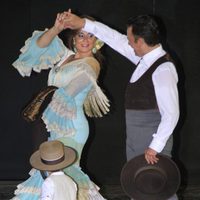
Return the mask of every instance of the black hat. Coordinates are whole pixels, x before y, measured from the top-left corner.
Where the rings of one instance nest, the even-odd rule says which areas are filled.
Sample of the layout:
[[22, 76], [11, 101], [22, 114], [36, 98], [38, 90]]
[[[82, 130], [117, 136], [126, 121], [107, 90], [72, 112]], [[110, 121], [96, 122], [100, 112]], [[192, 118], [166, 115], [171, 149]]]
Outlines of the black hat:
[[132, 159], [125, 164], [121, 172], [121, 184], [123, 189], [126, 194], [132, 198], [139, 200], [165, 200], [169, 198], [175, 194], [179, 187], [180, 183], [180, 173], [178, 168], [174, 161], [170, 157], [160, 154], [156, 156], [160, 159], [157, 163], [153, 164], [148, 164], [145, 158], [144, 153]]

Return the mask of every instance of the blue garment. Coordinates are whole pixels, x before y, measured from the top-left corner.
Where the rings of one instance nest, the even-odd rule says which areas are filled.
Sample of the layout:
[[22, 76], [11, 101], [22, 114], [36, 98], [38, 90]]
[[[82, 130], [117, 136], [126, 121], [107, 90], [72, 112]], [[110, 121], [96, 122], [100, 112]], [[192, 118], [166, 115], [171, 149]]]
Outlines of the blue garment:
[[[26, 41], [25, 46], [21, 49], [21, 53], [19, 57], [13, 64], [13, 65], [19, 72], [22, 76], [30, 76], [32, 71], [39, 72], [44, 69], [50, 69], [48, 81], [48, 85], [53, 85], [59, 87], [54, 94], [52, 100], [44, 112], [42, 118], [50, 135], [49, 140], [60, 140], [67, 146], [74, 148], [77, 152], [78, 156], [77, 161], [72, 165], [63, 171], [76, 182], [78, 186], [78, 200], [96, 199], [99, 200], [105, 199], [99, 194], [98, 189], [99, 189], [81, 169], [79, 165], [82, 151], [88, 137], [89, 131], [88, 122], [84, 112], [83, 106], [90, 93], [95, 95], [101, 99], [101, 95], [104, 99], [104, 104], [107, 100], [101, 91], [99, 94], [99, 88], [96, 83], [97, 76], [95, 72], [88, 63], [88, 59], [94, 62], [98, 62], [92, 57], [75, 60], [62, 66], [54, 66], [64, 58], [65, 59], [74, 54], [71, 50], [67, 49], [59, 38], [56, 36], [49, 46], [45, 48], [39, 48], [36, 43], [37, 38], [44, 32], [39, 31], [35, 31], [32, 36]], [[30, 173], [30, 178], [24, 182], [20, 184], [15, 192], [16, 196], [12, 199], [26, 200], [25, 199], [34, 200], [39, 198], [41, 186], [43, 182], [41, 175], [38, 170], [32, 169]], [[95, 107], [99, 107], [95, 103]]]

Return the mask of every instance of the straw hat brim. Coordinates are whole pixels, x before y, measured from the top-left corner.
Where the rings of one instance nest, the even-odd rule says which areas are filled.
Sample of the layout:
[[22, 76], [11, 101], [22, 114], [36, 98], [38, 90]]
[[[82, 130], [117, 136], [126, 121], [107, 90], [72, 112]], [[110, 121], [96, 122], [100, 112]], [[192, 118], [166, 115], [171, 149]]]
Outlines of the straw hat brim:
[[64, 149], [65, 157], [63, 161], [57, 164], [51, 165], [50, 165], [43, 163], [40, 157], [40, 153], [39, 150], [32, 154], [32, 156], [30, 158], [30, 164], [35, 168], [42, 171], [54, 171], [62, 169], [67, 167], [75, 162], [76, 158], [76, 152], [73, 148], [64, 146]]
[[180, 173], [178, 168], [174, 161], [169, 157], [161, 154], [157, 156], [159, 159], [159, 161], [153, 165], [148, 163], [145, 159], [144, 153], [132, 159], [125, 164], [122, 170], [120, 179], [122, 187], [125, 193], [130, 197], [134, 199], [144, 200], [148, 199], [149, 200], [165, 200], [169, 198], [176, 193], [179, 187], [180, 183]]

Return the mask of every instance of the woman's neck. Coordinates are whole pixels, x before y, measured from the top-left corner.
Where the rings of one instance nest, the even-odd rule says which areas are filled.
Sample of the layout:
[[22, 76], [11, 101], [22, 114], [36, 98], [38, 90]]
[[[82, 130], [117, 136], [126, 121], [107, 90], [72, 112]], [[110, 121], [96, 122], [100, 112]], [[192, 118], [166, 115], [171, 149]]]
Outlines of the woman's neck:
[[77, 52], [74, 56], [74, 59], [81, 59], [87, 57], [93, 57], [93, 54], [91, 53], [81, 53]]

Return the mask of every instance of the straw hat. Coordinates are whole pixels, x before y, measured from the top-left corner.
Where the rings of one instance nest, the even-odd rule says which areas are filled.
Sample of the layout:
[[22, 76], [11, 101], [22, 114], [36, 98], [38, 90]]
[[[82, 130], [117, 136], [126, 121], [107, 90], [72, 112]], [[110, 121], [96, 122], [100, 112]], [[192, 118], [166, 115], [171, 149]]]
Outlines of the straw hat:
[[180, 183], [180, 173], [175, 163], [171, 159], [170, 157], [160, 154], [158, 155], [159, 161], [154, 164], [148, 164], [145, 158], [144, 153], [132, 159], [125, 164], [121, 172], [121, 184], [124, 191], [127, 195], [134, 199], [141, 200], [165, 200], [169, 198], [176, 193], [179, 187]]
[[54, 171], [62, 169], [70, 165], [75, 161], [76, 157], [76, 151], [73, 149], [69, 147], [63, 146], [65, 145], [61, 142], [56, 140], [52, 141], [49, 141], [45, 142], [40, 145], [39, 150], [32, 154], [32, 155], [30, 158], [30, 164], [35, 168], [39, 170], [46, 171]]

